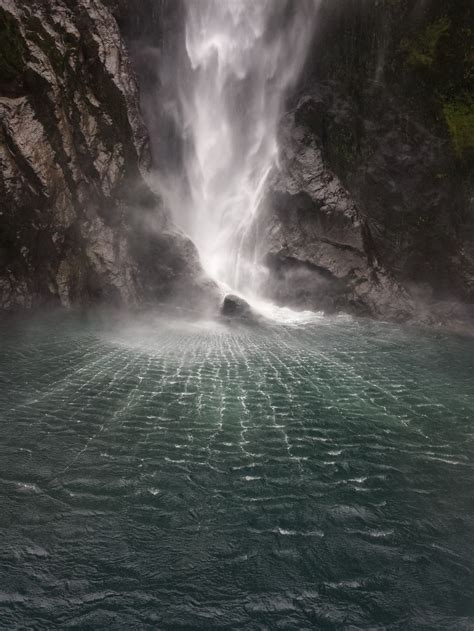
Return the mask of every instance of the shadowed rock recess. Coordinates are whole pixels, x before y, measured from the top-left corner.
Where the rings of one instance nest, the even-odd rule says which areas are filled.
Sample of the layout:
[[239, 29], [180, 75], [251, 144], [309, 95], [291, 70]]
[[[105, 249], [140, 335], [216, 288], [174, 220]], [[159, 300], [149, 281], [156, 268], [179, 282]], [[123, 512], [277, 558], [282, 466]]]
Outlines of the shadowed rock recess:
[[194, 245], [173, 227], [158, 199], [145, 182], [150, 160], [147, 135], [139, 113], [137, 84], [115, 18], [100, 0], [36, 0], [26, 3], [20, 0], [0, 0], [0, 309], [10, 310], [59, 304], [67, 307], [97, 303], [132, 306], [183, 296], [186, 304], [193, 306], [202, 298], [214, 300], [215, 287], [204, 277]]
[[[302, 77], [291, 95], [281, 121], [279, 168], [272, 174], [250, 238], [268, 272], [264, 289], [269, 298], [283, 304], [393, 319], [415, 319], [430, 323], [472, 321], [474, 297], [474, 148], [472, 3], [468, 0], [373, 0], [323, 0], [319, 5], [314, 39]], [[179, 165], [184, 146], [164, 109], [148, 106], [160, 93], [160, 61], [182, 56], [184, 4], [179, 0], [33, 0], [0, 0], [0, 163], [0, 308], [11, 309], [58, 303], [68, 306], [105, 302], [134, 305], [182, 296], [186, 306], [201, 298], [215, 302], [216, 287], [204, 277], [194, 246], [173, 228], [162, 205], [147, 183], [151, 151], [139, 110], [138, 90], [126, 48], [131, 51], [141, 90], [141, 101], [153, 142], [153, 163], [157, 170]]]

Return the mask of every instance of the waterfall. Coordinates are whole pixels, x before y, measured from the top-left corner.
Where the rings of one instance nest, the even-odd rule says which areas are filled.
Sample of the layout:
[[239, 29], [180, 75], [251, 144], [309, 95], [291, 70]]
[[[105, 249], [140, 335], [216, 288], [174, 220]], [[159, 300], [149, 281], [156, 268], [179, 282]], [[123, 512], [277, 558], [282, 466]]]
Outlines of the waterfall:
[[266, 182], [278, 159], [277, 133], [279, 120], [288, 91], [301, 71], [311, 39], [316, 0], [187, 0], [185, 32], [183, 36], [188, 68], [176, 77], [180, 114], [178, 118], [185, 149], [183, 162], [187, 196], [186, 201], [176, 205], [175, 220], [185, 229], [197, 245], [205, 269], [214, 278], [235, 290], [246, 291], [255, 275], [255, 261], [249, 233], [265, 191]]

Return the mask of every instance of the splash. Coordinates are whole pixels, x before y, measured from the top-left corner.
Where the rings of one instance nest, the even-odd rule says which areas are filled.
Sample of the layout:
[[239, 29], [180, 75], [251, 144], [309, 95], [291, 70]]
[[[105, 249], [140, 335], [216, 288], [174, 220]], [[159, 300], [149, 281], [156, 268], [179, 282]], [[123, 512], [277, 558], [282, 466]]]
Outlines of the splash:
[[257, 212], [264, 196], [268, 177], [278, 160], [277, 129], [285, 99], [302, 68], [310, 42], [316, 5], [314, 0], [287, 1], [263, 0], [195, 0], [187, 2], [185, 42], [189, 71], [181, 73], [178, 90], [181, 112], [180, 120], [181, 134], [185, 141], [184, 169], [187, 182], [188, 203], [181, 203], [175, 218], [196, 243], [205, 269], [211, 276], [228, 287], [247, 294], [255, 288], [255, 277], [258, 273], [256, 250], [258, 236], [251, 233], [255, 224], [252, 220]]

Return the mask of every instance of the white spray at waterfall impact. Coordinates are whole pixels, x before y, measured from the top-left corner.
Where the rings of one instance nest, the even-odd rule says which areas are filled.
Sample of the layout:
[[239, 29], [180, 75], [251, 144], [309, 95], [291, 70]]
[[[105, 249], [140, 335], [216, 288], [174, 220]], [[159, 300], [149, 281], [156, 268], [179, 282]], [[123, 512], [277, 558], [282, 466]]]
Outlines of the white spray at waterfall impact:
[[297, 79], [303, 66], [312, 34], [316, 0], [187, 0], [185, 44], [191, 71], [182, 74], [178, 89], [181, 111], [181, 132], [185, 142], [184, 164], [189, 198], [176, 219], [196, 243], [205, 269], [214, 278], [232, 289], [245, 292], [254, 289], [257, 265], [255, 248], [254, 219], [263, 198], [268, 177], [278, 160], [277, 130], [279, 120], [288, 90]]

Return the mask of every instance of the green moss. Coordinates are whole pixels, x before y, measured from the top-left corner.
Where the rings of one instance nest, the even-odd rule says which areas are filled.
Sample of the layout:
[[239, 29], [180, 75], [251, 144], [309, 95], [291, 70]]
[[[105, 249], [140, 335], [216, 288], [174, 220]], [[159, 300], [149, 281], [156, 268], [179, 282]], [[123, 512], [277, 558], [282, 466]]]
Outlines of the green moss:
[[25, 63], [24, 59], [26, 51], [26, 47], [17, 24], [13, 16], [4, 10], [0, 8], [0, 75], [2, 79], [8, 81], [13, 80], [23, 73], [25, 67]]
[[445, 119], [456, 155], [461, 158], [469, 150], [474, 150], [474, 99], [471, 97], [464, 100], [452, 101], [444, 104], [443, 111]]
[[425, 68], [431, 68], [435, 60], [438, 47], [441, 38], [449, 32], [451, 26], [451, 22], [448, 18], [443, 17], [427, 26], [423, 32], [415, 39], [404, 38], [401, 43], [401, 48], [406, 56], [406, 62], [409, 66]]

